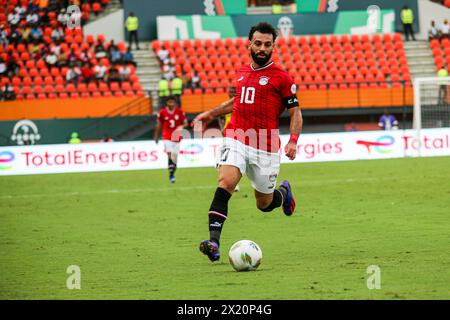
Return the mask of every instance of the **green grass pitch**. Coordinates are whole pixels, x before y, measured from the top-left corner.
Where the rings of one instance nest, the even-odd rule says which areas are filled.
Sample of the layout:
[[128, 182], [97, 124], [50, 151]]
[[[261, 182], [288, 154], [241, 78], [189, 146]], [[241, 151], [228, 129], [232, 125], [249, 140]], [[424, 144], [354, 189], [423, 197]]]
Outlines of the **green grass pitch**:
[[[0, 299], [450, 299], [450, 157], [437, 158], [406, 159], [282, 165], [279, 182], [286, 177], [292, 182], [300, 211], [288, 218], [279, 209], [267, 215], [256, 210], [253, 192], [246, 178], [241, 182], [241, 191], [232, 196], [227, 220], [222, 235], [222, 259], [214, 264], [198, 251], [199, 242], [208, 237], [207, 211], [216, 186], [217, 173], [214, 168], [178, 169], [176, 185], [169, 184], [167, 170], [0, 177]], [[235, 272], [228, 262], [228, 248], [239, 239], [251, 239], [261, 246], [263, 253], [262, 264], [256, 272]], [[66, 289], [67, 267], [75, 264], [81, 268], [81, 289]], [[380, 266], [381, 288], [369, 290], [367, 285], [369, 265]]]

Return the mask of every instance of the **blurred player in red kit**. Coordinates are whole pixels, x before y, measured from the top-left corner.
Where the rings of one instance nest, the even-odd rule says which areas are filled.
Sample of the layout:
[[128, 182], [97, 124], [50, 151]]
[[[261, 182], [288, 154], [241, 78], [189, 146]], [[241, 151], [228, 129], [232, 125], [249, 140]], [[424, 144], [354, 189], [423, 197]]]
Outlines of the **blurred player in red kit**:
[[234, 97], [211, 110], [199, 114], [193, 121], [194, 130], [203, 129], [215, 118], [232, 112], [231, 119], [224, 132], [224, 140], [217, 161], [218, 172], [219, 176], [218, 185], [208, 212], [210, 239], [200, 242], [200, 251], [212, 261], [219, 260], [220, 237], [224, 223], [228, 215], [228, 203], [236, 186], [245, 173], [255, 190], [256, 205], [258, 209], [264, 212], [269, 212], [281, 206], [285, 215], [291, 216], [295, 209], [295, 202], [290, 183], [286, 180], [281, 182], [280, 187], [276, 190], [276, 183], [280, 167], [280, 140], [278, 135], [279, 117], [287, 109], [290, 115], [290, 138], [284, 149], [284, 154], [291, 160], [295, 160], [297, 149], [297, 141], [302, 128], [302, 116], [296, 95], [296, 86], [289, 74], [271, 61], [271, 57], [277, 35], [276, 30], [268, 23], [262, 22], [252, 27], [249, 33], [249, 49], [252, 60], [251, 64], [240, 68], [236, 73], [236, 93]]
[[175, 183], [175, 173], [177, 166], [177, 161], [180, 145], [181, 137], [181, 130], [189, 124], [184, 113], [180, 108], [176, 106], [176, 100], [173, 96], [166, 98], [166, 106], [160, 110], [157, 116], [157, 123], [154, 134], [154, 139], [157, 144], [158, 142], [162, 128], [162, 136], [164, 144], [164, 149], [168, 156], [169, 179], [171, 183]]

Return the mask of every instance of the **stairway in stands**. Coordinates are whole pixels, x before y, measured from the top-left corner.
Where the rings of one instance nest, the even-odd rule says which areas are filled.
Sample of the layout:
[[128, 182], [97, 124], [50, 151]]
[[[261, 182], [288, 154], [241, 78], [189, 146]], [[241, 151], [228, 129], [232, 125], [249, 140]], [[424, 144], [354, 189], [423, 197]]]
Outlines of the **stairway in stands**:
[[134, 43], [132, 52], [137, 63], [136, 73], [139, 77], [140, 82], [144, 91], [145, 91], [147, 95], [152, 97], [153, 101], [157, 101], [157, 92], [158, 82], [162, 75], [160, 67], [157, 58], [154, 53], [149, 46], [149, 42], [140, 42], [140, 50], [136, 50]]
[[435, 65], [432, 52], [430, 48], [429, 42], [425, 40], [420, 40], [416, 41], [404, 41], [404, 47], [412, 79], [419, 77], [435, 77], [436, 75]]

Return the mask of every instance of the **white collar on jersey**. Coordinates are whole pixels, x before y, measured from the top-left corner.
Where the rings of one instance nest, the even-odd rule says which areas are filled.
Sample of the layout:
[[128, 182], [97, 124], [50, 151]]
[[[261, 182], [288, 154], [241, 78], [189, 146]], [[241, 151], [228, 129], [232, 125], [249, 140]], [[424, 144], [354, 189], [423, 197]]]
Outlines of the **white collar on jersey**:
[[253, 71], [257, 71], [262, 70], [266, 68], [267, 68], [273, 64], [275, 63], [272, 61], [270, 62], [264, 66], [262, 67], [256, 68], [255, 69], [251, 63], [250, 66]]

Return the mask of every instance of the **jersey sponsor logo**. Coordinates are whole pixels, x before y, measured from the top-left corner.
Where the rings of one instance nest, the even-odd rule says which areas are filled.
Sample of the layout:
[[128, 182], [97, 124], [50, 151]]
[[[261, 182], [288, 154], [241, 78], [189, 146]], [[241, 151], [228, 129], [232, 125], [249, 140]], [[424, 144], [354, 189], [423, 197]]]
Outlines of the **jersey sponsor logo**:
[[269, 78], [265, 76], [261, 76], [263, 77], [260, 77], [259, 82], [259, 84], [263, 86], [268, 84], [269, 80]]
[[237, 81], [239, 82], [240, 81], [244, 79], [244, 76], [241, 76]]

